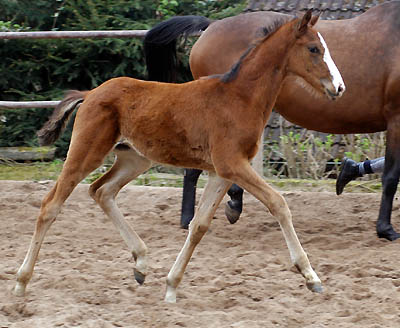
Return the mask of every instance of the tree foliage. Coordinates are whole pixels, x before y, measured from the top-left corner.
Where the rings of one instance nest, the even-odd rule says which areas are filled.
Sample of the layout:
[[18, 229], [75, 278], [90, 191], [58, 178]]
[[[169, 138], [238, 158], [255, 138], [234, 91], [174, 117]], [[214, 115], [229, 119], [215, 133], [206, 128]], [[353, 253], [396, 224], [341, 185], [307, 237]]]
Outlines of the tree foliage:
[[[127, 76], [145, 79], [146, 73], [141, 40], [136, 38], [126, 39], [107, 38], [103, 39], [36, 39], [0, 40], [0, 72], [0, 100], [49, 100], [60, 99], [64, 91], [70, 89], [84, 90], [93, 88], [112, 77]], [[210, 0], [200, 1], [176, 0], [67, 0], [0, 0], [0, 30], [115, 30], [119, 29], [130, 30], [149, 29], [157, 23], [174, 15], [201, 15], [218, 19], [236, 14], [243, 10], [245, 1]], [[0, 146], [11, 146], [36, 145], [35, 133], [51, 113], [51, 109], [39, 109], [25, 110], [0, 110]], [[66, 154], [68, 135], [59, 144], [62, 153]], [[180, 58], [187, 58], [187, 50], [181, 49], [179, 54]], [[187, 66], [182, 68], [182, 74], [188, 73]]]

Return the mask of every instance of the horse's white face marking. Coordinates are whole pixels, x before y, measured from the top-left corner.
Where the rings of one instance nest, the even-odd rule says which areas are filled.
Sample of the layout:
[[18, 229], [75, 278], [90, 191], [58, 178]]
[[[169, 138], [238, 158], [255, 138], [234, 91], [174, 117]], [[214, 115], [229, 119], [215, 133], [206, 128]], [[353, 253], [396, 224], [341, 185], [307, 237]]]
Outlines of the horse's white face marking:
[[340, 73], [332, 58], [331, 57], [329, 50], [325, 41], [320, 33], [318, 31], [318, 35], [320, 39], [320, 41], [323, 46], [325, 51], [324, 54], [323, 59], [329, 68], [332, 79], [332, 82], [337, 92], [341, 89], [340, 96], [345, 90], [345, 85]]

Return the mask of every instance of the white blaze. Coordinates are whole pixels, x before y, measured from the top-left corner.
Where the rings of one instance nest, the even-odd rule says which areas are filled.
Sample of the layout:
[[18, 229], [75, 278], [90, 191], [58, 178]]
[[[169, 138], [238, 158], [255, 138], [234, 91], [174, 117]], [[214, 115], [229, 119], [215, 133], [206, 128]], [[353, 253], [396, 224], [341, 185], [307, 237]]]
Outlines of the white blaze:
[[332, 58], [331, 57], [329, 50], [325, 41], [320, 33], [318, 31], [318, 35], [323, 46], [325, 50], [324, 54], [323, 59], [329, 68], [332, 79], [332, 82], [337, 92], [339, 89], [339, 85], [344, 93], [345, 89], [345, 85], [340, 73]]

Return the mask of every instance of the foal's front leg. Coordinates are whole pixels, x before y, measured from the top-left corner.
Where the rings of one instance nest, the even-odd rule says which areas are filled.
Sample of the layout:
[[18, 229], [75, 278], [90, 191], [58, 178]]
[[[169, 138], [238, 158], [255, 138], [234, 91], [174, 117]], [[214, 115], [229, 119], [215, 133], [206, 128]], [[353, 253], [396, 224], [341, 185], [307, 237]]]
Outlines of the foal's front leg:
[[307, 286], [312, 292], [322, 292], [322, 287], [321, 282], [317, 275], [312, 268], [310, 264], [307, 256], [300, 243], [292, 223], [292, 216], [285, 200], [280, 194], [271, 187], [254, 171], [249, 162], [243, 160], [243, 163], [238, 163], [227, 171], [221, 170], [220, 175], [224, 176], [229, 170], [229, 179], [233, 181], [241, 186], [264, 204], [278, 221], [280, 225], [290, 253], [291, 259], [293, 263], [305, 278]]
[[204, 190], [195, 215], [189, 226], [189, 233], [184, 245], [168, 275], [167, 282], [167, 287], [165, 301], [172, 303], [176, 303], [176, 290], [183, 276], [186, 267], [191, 257], [196, 246], [208, 229], [214, 214], [218, 206], [232, 183], [217, 176], [213, 173], [210, 172], [208, 182]]

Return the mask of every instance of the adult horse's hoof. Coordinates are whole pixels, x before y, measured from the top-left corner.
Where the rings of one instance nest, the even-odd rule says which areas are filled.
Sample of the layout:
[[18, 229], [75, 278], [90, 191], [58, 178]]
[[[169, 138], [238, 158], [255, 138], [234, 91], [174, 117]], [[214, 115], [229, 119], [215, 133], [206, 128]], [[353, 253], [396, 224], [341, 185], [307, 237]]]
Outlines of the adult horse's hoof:
[[141, 285], [144, 283], [145, 279], [145, 275], [136, 269], [134, 269], [134, 276], [136, 281]]
[[395, 231], [391, 225], [388, 225], [390, 226], [384, 228], [377, 226], [377, 234], [379, 238], [384, 238], [390, 241], [393, 241], [399, 238], [400, 238], [400, 234]]
[[232, 201], [228, 201], [226, 204], [225, 209], [225, 214], [231, 224], [233, 224], [237, 222], [241, 214], [242, 213], [233, 208], [233, 204]]

